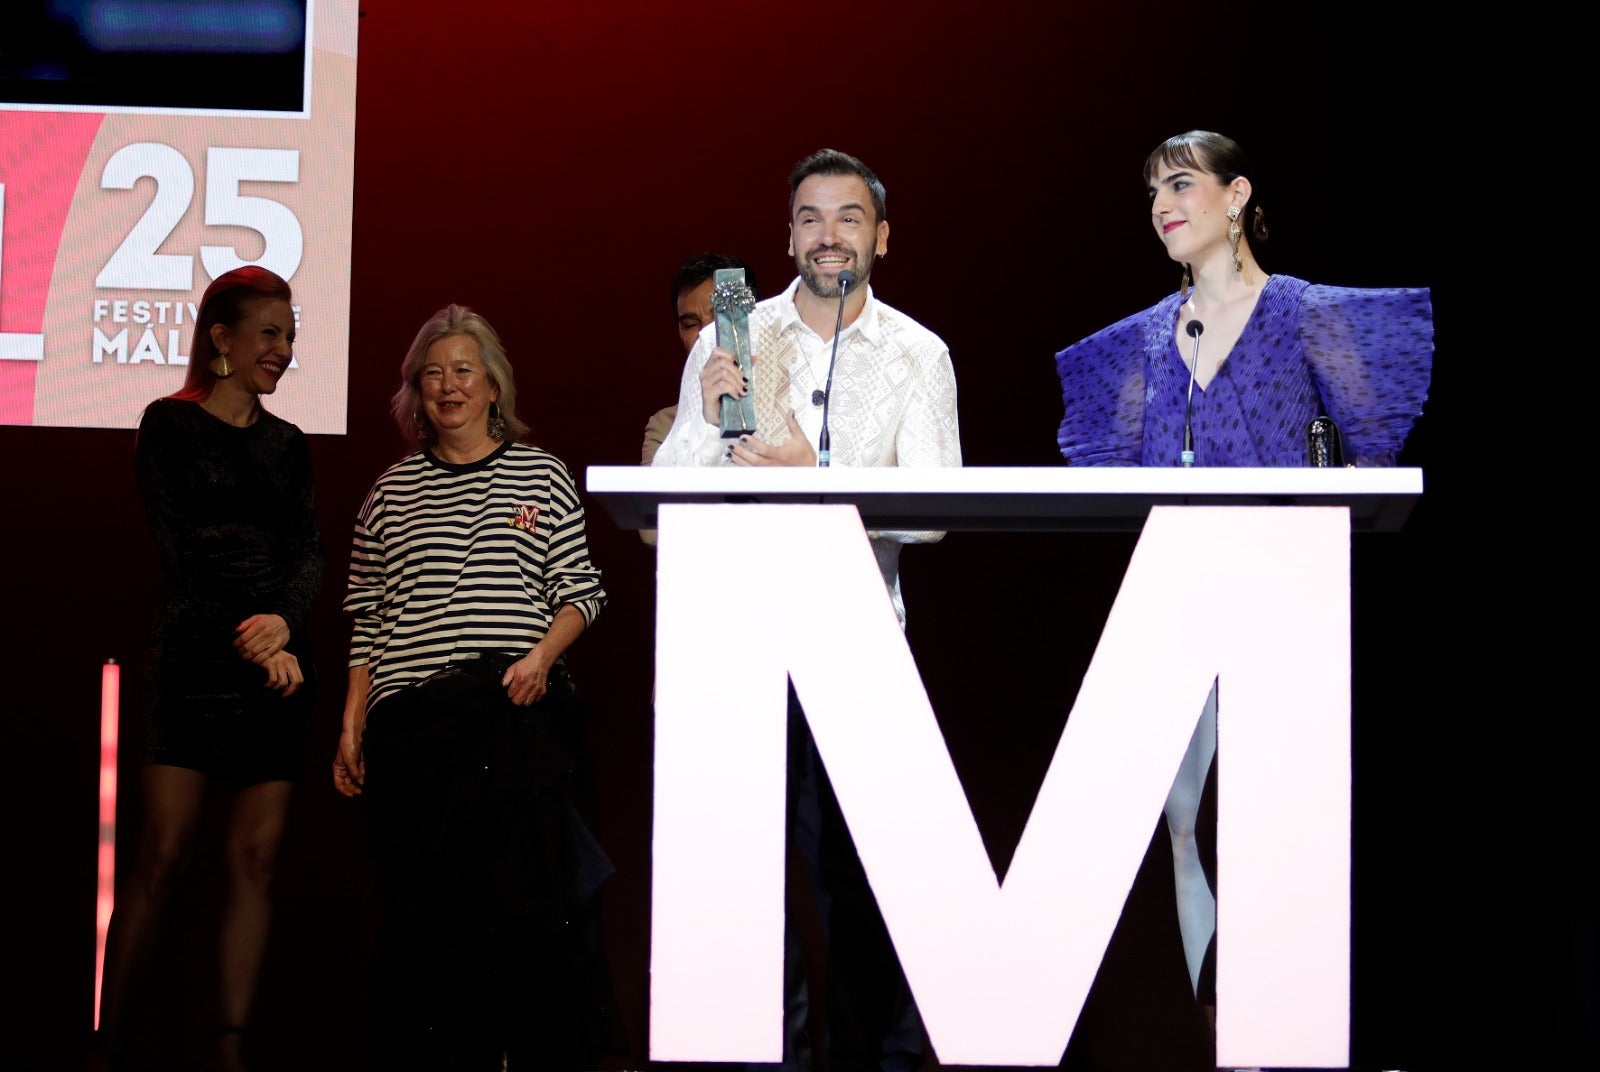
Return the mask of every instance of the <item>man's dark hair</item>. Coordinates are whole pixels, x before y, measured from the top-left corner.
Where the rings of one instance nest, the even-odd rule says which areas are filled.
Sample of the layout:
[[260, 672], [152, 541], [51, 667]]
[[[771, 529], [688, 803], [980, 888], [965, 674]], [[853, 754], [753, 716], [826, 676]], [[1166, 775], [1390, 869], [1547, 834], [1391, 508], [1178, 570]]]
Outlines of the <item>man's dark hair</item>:
[[872, 170], [856, 157], [836, 150], [822, 149], [804, 158], [796, 164], [790, 175], [791, 195], [789, 201], [789, 214], [793, 218], [796, 190], [805, 179], [814, 175], [854, 175], [863, 180], [869, 190], [875, 218], [874, 225], [886, 219], [886, 188]]
[[753, 271], [742, 259], [729, 255], [707, 251], [690, 256], [673, 274], [670, 298], [675, 311], [678, 297], [683, 291], [694, 288], [712, 277], [717, 269], [744, 269], [746, 284], [755, 295], [760, 296]]

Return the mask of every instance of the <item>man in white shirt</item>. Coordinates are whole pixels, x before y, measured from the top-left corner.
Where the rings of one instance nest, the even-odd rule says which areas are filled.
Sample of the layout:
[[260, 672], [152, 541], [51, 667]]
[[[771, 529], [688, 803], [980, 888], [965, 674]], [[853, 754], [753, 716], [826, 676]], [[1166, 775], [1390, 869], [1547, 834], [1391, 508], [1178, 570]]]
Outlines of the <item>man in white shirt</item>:
[[[859, 159], [825, 148], [801, 160], [790, 174], [789, 247], [799, 275], [781, 294], [757, 303], [748, 313], [752, 382], [746, 383], [733, 352], [717, 345], [716, 330], [703, 331], [686, 359], [676, 417], [651, 465], [815, 466], [826, 413], [830, 466], [959, 466], [961, 462], [954, 373], [947, 347], [934, 333], [876, 298], [869, 283], [874, 264], [888, 249], [884, 184]], [[911, 1072], [921, 1066], [927, 1047], [916, 1009], [825, 773], [791, 690], [791, 832], [817, 893], [828, 950], [828, 1066], [831, 1072]], [[938, 541], [943, 532], [874, 532], [869, 535], [901, 626], [905, 624], [897, 561], [903, 544]], [[755, 399], [755, 434], [723, 439], [719, 419], [722, 394]], [[789, 994], [785, 1065], [793, 1067], [794, 1022], [805, 1006]]]
[[[959, 466], [961, 462], [954, 373], [947, 347], [934, 333], [876, 298], [869, 282], [875, 260], [887, 252], [889, 232], [883, 185], [865, 165], [845, 153], [824, 149], [800, 161], [791, 176], [789, 247], [800, 275], [779, 295], [760, 302], [749, 312], [753, 383], [745, 385], [733, 352], [717, 345], [716, 331], [702, 331], [686, 362], [675, 421], [653, 459], [652, 465], [816, 465], [835, 333], [841, 307], [839, 273], [849, 271], [854, 278], [845, 296], [827, 414], [832, 466]], [[873, 544], [896, 610], [905, 622], [898, 577], [899, 548], [905, 543], [934, 542], [944, 535], [938, 532], [874, 533]], [[723, 440], [719, 430], [720, 399], [724, 392], [739, 398], [753, 391], [757, 420], [756, 434]]]

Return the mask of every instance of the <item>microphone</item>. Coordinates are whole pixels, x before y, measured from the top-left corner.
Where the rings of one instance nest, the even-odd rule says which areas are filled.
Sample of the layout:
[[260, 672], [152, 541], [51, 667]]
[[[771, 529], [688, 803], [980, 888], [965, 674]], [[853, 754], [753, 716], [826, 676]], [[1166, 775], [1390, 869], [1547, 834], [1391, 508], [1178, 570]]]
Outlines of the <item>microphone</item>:
[[853, 274], [847, 269], [838, 274], [837, 279], [840, 290], [840, 300], [831, 356], [824, 388], [822, 392], [822, 426], [818, 443], [818, 467], [828, 467], [831, 453], [828, 420], [829, 403], [831, 396], [831, 385], [837, 353], [847, 292], [854, 282]]
[[1191, 360], [1191, 373], [1185, 407], [1181, 462], [1184, 467], [1191, 467], [1195, 458], [1193, 443], [1191, 420], [1192, 398], [1198, 365], [1199, 340], [1204, 330], [1203, 324], [1197, 319], [1190, 319], [1185, 326], [1186, 333], [1195, 340]]

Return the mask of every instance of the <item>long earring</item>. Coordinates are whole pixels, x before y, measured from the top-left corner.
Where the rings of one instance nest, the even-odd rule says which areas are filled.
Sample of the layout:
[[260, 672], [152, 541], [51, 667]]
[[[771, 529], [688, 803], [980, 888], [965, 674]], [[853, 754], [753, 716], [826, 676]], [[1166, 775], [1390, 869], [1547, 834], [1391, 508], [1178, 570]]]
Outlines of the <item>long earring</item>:
[[506, 434], [506, 425], [500, 414], [497, 403], [492, 400], [489, 409], [489, 418], [487, 428], [487, 435], [496, 440], [502, 440]]
[[219, 379], [225, 379], [231, 377], [235, 371], [228, 359], [228, 354], [227, 350], [221, 350], [208, 364], [209, 371]]
[[1180, 295], [1185, 303], [1188, 301], [1190, 292], [1192, 287], [1192, 279], [1190, 266], [1185, 262], [1180, 283]]
[[1231, 248], [1236, 272], [1242, 272], [1242, 258], [1239, 251], [1240, 244], [1243, 232], [1242, 226], [1237, 222], [1241, 211], [1237, 204], [1229, 207], [1227, 213], [1230, 223], [1227, 233], [1228, 240]]
[[432, 439], [432, 429], [420, 410], [413, 410], [413, 425], [415, 437], [419, 443], [429, 443]]

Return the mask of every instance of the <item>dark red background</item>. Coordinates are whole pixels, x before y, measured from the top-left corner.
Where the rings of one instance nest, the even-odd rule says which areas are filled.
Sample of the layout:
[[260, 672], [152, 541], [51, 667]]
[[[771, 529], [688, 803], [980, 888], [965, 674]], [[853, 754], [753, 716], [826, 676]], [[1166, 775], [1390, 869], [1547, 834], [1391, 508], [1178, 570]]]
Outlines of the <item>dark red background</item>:
[[[1567, 869], [1585, 822], [1575, 789], [1593, 753], [1592, 700], [1564, 703], [1579, 629], [1555, 628], [1543, 607], [1576, 597], [1575, 537], [1550, 521], [1504, 420], [1503, 362], [1549, 351], [1489, 309], [1488, 287], [1535, 287], [1542, 221], [1528, 210], [1512, 159], [1529, 131], [1489, 122], [1501, 39], [1472, 45], [1399, 5], [908, 3], [856, 5], [434, 3], [372, 0], [360, 24], [349, 434], [313, 439], [329, 571], [315, 626], [324, 687], [278, 884], [282, 907], [258, 1016], [267, 1046], [293, 1068], [363, 1068], [370, 906], [360, 806], [334, 794], [326, 772], [338, 733], [347, 624], [338, 610], [350, 522], [369, 483], [403, 448], [385, 413], [401, 356], [420, 322], [447, 301], [482, 311], [508, 340], [533, 437], [575, 467], [635, 463], [645, 418], [674, 399], [681, 363], [666, 281], [683, 256], [706, 247], [743, 255], [771, 294], [793, 276], [785, 250], [786, 173], [799, 156], [826, 145], [860, 155], [889, 188], [890, 254], [874, 271], [875, 292], [944, 336], [953, 352], [968, 465], [1057, 465], [1055, 350], [1151, 302], [1178, 283], [1148, 226], [1139, 165], [1160, 139], [1195, 126], [1231, 133], [1257, 156], [1274, 231], [1265, 266], [1327, 283], [1432, 286], [1438, 332], [1434, 392], [1403, 461], [1424, 468], [1427, 491], [1403, 533], [1355, 538], [1355, 762], [1353, 1060], [1358, 1068], [1456, 1068], [1494, 1054], [1555, 1055], [1594, 1041], [1595, 911]], [[153, 555], [131, 479], [132, 432], [0, 428], [6, 458], [5, 755], [7, 990], [0, 1054], [6, 1068], [75, 1067], [91, 1022], [99, 666], [122, 662], [132, 711], [155, 588]], [[997, 867], [1006, 866], [1125, 564], [1132, 537], [960, 533], [904, 556], [910, 639]], [[620, 866], [604, 902], [620, 995], [643, 1063], [647, 1035], [653, 553], [591, 503], [590, 538], [612, 600], [573, 658], [594, 710], [603, 839]], [[1068, 1059], [1084, 1069], [1192, 1068], [1199, 1039], [1183, 1000], [1159, 865], [1142, 874]], [[205, 1026], [216, 873], [202, 858], [176, 908], [139, 1029], [181, 1057], [186, 1029]], [[123, 763], [122, 831], [137, 818], [136, 766]], [[724, 653], [737, 658], [746, 623], [730, 622]]]

